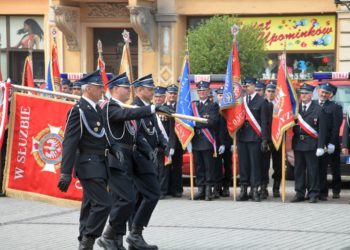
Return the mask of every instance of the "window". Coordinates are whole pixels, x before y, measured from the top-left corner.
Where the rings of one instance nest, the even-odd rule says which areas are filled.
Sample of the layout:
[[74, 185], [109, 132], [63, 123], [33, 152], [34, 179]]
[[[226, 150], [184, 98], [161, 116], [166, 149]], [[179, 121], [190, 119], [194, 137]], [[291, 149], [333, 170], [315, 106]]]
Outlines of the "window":
[[[297, 53], [287, 53], [287, 66], [289, 75], [292, 79], [301, 80], [307, 80], [312, 79], [313, 72], [330, 72], [335, 71], [335, 52], [309, 53]], [[263, 74], [262, 79], [277, 79], [278, 63], [278, 56], [282, 53], [268, 53], [266, 56], [265, 72]]]
[[14, 84], [21, 84], [22, 81], [23, 67], [25, 59], [29, 52], [29, 49], [32, 49], [33, 69], [33, 75], [35, 83], [44, 82], [45, 76], [43, 41], [44, 37], [43, 28], [43, 16], [0, 16], [0, 36], [1, 40], [0, 55], [0, 67], [3, 79], [10, 78]]
[[[103, 47], [103, 57], [106, 67], [106, 73], [112, 73], [118, 75], [123, 50], [124, 42], [122, 35], [124, 28], [95, 28], [93, 33], [94, 39], [94, 68], [97, 68], [97, 61], [98, 57], [97, 44], [98, 40], [101, 40]], [[138, 64], [138, 37], [136, 32], [131, 28], [126, 29], [129, 33], [131, 43], [129, 44], [130, 48], [130, 52], [133, 74], [133, 78], [137, 80]]]

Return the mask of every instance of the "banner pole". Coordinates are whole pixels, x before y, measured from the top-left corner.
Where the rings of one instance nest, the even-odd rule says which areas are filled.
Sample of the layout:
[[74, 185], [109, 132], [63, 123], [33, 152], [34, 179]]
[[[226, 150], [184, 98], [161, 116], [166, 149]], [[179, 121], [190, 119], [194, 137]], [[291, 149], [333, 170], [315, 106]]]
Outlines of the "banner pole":
[[236, 201], [236, 196], [237, 182], [237, 178], [236, 174], [237, 166], [236, 158], [237, 150], [236, 144], [237, 144], [236, 136], [236, 132], [234, 133], [233, 142], [233, 155], [232, 153], [233, 161], [233, 200]]
[[194, 179], [193, 174], [193, 154], [191, 151], [190, 156], [190, 188], [191, 200], [194, 200], [194, 181], [193, 177]]
[[284, 167], [285, 163], [285, 133], [284, 133], [282, 141], [282, 161], [281, 165], [282, 169], [282, 178], [281, 182], [282, 196], [282, 201], [284, 204], [285, 200], [285, 165]]

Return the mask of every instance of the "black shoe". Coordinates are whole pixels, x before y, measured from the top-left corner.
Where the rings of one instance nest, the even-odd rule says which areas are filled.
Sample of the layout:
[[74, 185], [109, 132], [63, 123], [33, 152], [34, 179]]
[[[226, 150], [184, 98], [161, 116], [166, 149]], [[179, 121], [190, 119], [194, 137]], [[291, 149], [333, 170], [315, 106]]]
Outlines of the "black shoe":
[[209, 185], [208, 184], [205, 188], [205, 201], [211, 201], [213, 199], [211, 186]]
[[112, 239], [108, 239], [106, 238], [102, 235], [97, 241], [97, 245], [102, 248], [106, 250], [119, 250], [119, 247], [118, 249], [116, 240]]
[[328, 200], [326, 196], [320, 196], [319, 199], [321, 201], [327, 201]]
[[279, 190], [273, 190], [273, 197], [275, 198], [279, 198], [280, 197], [280, 193]]
[[254, 187], [252, 193], [252, 200], [256, 202], [260, 202], [261, 200], [260, 195], [258, 191], [258, 187]]
[[201, 187], [198, 187], [198, 191], [194, 196], [194, 200], [204, 200], [205, 196], [205, 191], [203, 186], [199, 186]]
[[213, 189], [213, 193], [212, 195], [214, 199], [216, 199], [220, 198], [221, 185], [215, 185]]
[[182, 193], [175, 193], [171, 195], [176, 198], [181, 198], [182, 197]]
[[224, 187], [222, 190], [221, 195], [223, 197], [229, 197], [230, 195], [229, 188], [228, 187]]
[[295, 196], [289, 201], [293, 203], [300, 202], [302, 202], [306, 199], [303, 197]]
[[247, 192], [247, 186], [241, 185], [240, 189], [240, 193], [237, 199], [237, 201], [245, 201], [249, 200], [249, 198]]
[[93, 246], [95, 241], [95, 238], [84, 236], [83, 236], [81, 241], [80, 242], [79, 246], [79, 250], [93, 250]]
[[268, 185], [265, 184], [261, 185], [260, 194], [260, 198], [263, 199], [267, 199], [268, 195], [269, 197], [267, 186]]
[[166, 195], [162, 194], [161, 194], [159, 198], [159, 200], [162, 200], [166, 198]]
[[340, 194], [338, 193], [333, 193], [333, 194], [332, 198], [335, 199], [339, 199], [340, 198]]
[[130, 233], [126, 239], [126, 240], [129, 245], [129, 249], [146, 250], [158, 250], [158, 247], [155, 245], [150, 245], [147, 243], [145, 241], [142, 235], [143, 227], [141, 227], [133, 225]]
[[315, 197], [311, 197], [309, 201], [309, 203], [317, 203], [318, 201], [319, 200]]

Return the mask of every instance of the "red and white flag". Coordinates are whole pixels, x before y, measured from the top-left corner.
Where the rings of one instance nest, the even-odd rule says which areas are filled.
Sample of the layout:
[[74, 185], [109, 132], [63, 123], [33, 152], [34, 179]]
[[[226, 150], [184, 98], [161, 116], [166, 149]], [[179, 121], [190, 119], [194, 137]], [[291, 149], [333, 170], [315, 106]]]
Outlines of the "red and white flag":
[[285, 131], [290, 127], [294, 126], [294, 116], [292, 103], [289, 88], [288, 90], [288, 85], [286, 71], [285, 60], [285, 53], [280, 58], [280, 63], [278, 71], [276, 90], [276, 94], [274, 100], [273, 114], [272, 123], [272, 128], [271, 133], [272, 141], [277, 151], [281, 144], [283, 137]]

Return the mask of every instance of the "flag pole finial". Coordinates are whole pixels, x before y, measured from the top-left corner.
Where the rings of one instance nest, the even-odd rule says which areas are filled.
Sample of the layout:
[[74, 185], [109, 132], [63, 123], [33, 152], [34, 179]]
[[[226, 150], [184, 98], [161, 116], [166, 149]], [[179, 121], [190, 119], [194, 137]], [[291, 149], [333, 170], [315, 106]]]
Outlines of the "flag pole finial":
[[103, 52], [102, 48], [102, 44], [101, 40], [98, 40], [97, 45], [99, 55]]
[[123, 39], [124, 39], [124, 43], [131, 43], [130, 36], [130, 34], [125, 28], [122, 33]]
[[239, 30], [239, 26], [235, 24], [231, 27], [231, 32], [234, 37], [238, 34]]
[[57, 31], [55, 27], [52, 27], [52, 28], [51, 32], [54, 44], [56, 45]]

